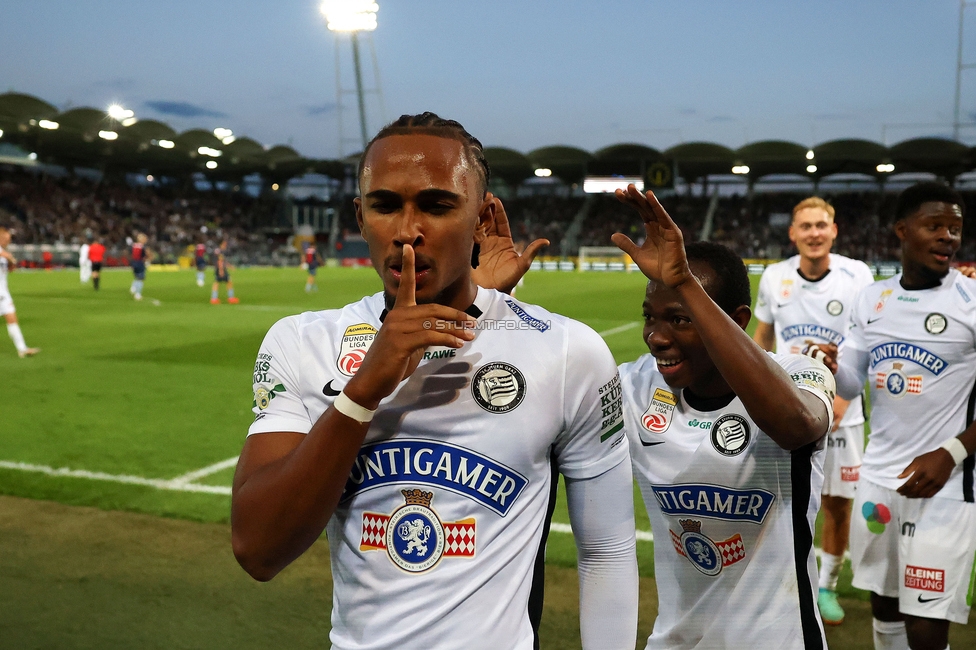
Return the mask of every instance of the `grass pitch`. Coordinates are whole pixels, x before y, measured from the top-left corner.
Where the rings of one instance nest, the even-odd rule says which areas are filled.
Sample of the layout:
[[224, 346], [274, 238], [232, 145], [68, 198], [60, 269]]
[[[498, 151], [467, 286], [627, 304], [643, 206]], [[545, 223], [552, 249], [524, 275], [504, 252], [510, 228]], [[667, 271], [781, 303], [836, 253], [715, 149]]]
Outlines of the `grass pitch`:
[[[330, 588], [325, 545], [321, 543], [270, 585], [254, 584], [234, 565], [227, 527], [233, 459], [240, 451], [251, 417], [251, 370], [260, 341], [276, 319], [303, 311], [339, 307], [382, 288], [372, 269], [320, 269], [318, 293], [304, 293], [305, 274], [298, 269], [238, 269], [233, 274], [240, 305], [209, 305], [210, 280], [200, 289], [192, 272], [150, 272], [141, 303], [128, 293], [130, 272], [105, 271], [99, 293], [79, 283], [76, 272], [15, 273], [8, 278], [27, 344], [43, 348], [38, 357], [20, 360], [8, 340], [0, 336], [0, 370], [8, 386], [0, 407], [0, 494], [97, 508], [71, 508], [16, 499], [0, 499], [0, 594], [0, 636], [13, 647], [268, 647], [277, 637], [290, 647], [322, 647], [327, 639]], [[644, 280], [639, 273], [531, 273], [517, 296], [587, 323], [603, 335], [619, 364], [647, 352], [639, 334]], [[550, 537], [545, 639], [551, 648], [578, 647], [574, 546], [571, 535], [555, 530]], [[870, 647], [870, 613], [844, 573], [841, 588], [853, 623], [829, 632], [836, 647]], [[638, 551], [642, 577], [641, 634], [647, 637], [656, 611], [651, 542], [640, 541]], [[638, 530], [650, 528], [635, 489]], [[553, 518], [556, 524], [569, 524], [563, 498]], [[970, 637], [953, 637], [953, 646], [976, 645], [976, 630]]]

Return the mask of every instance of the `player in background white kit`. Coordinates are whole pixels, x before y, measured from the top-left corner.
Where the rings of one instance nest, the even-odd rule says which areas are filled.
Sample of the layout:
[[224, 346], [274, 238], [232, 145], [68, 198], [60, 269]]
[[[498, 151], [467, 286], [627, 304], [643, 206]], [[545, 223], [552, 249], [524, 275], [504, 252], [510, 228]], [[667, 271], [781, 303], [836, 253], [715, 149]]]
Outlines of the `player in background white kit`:
[[91, 278], [92, 272], [92, 263], [88, 256], [90, 248], [88, 241], [87, 240], [79, 247], [79, 262], [80, 282], [83, 284], [87, 283]]
[[33, 356], [39, 352], [39, 348], [32, 348], [27, 346], [23, 335], [19, 326], [13, 301], [9, 291], [7, 280], [8, 271], [12, 268], [16, 268], [16, 260], [13, 255], [6, 250], [11, 241], [11, 232], [7, 229], [0, 226], [0, 314], [6, 321], [8, 334], [14, 343], [19, 357]]
[[[233, 548], [240, 563], [255, 579], [269, 580], [310, 546], [328, 525], [334, 583], [333, 648], [533, 648], [538, 620], [528, 613], [542, 594], [537, 590], [556, 462], [566, 478], [568, 504], [579, 551], [581, 636], [584, 648], [633, 648], [637, 621], [637, 580], [631, 476], [616, 369], [606, 345], [590, 328], [475, 285], [471, 271], [494, 215], [495, 201], [486, 191], [489, 171], [480, 144], [457, 124], [428, 113], [403, 117], [377, 134], [362, 157], [357, 217], [385, 291], [340, 309], [289, 317], [272, 326], [255, 365], [255, 417], [235, 475], [232, 511]], [[517, 264], [523, 273], [532, 258], [524, 258]]]
[[[799, 202], [793, 209], [789, 235], [799, 254], [767, 267], [761, 278], [755, 312], [757, 324], [753, 338], [765, 350], [797, 354], [813, 343], [841, 343], [854, 300], [860, 289], [874, 282], [874, 277], [865, 263], [829, 252], [838, 234], [833, 207], [817, 196]], [[864, 416], [861, 396], [856, 397], [849, 402], [838, 396], [834, 401], [833, 427], [828, 437], [824, 463], [822, 551], [818, 598], [818, 603], [824, 624], [840, 624], [844, 618], [844, 610], [837, 601], [836, 586], [848, 542], [851, 510], [864, 444]]]
[[644, 195], [631, 185], [617, 197], [637, 209], [644, 223], [646, 238], [641, 247], [619, 232], [612, 241], [632, 258], [649, 280], [643, 307], [645, 322], [643, 334], [651, 353], [620, 367], [626, 425], [634, 467], [655, 536], [655, 571], [659, 596], [659, 614], [646, 648], [667, 650], [738, 648], [824, 649], [826, 644], [816, 604], [816, 563], [812, 541], [822, 482], [823, 444], [831, 425], [833, 381], [826, 368], [799, 355], [773, 355], [761, 349], [744, 331], [751, 317], [748, 274], [740, 258], [727, 247], [703, 242], [684, 247], [681, 233], [651, 191]]
[[974, 498], [976, 371], [976, 283], [949, 265], [961, 244], [964, 205], [959, 194], [938, 182], [916, 184], [900, 194], [896, 207], [895, 233], [901, 241], [903, 273], [872, 285], [860, 293], [837, 363], [835, 346], [814, 346], [812, 354], [828, 353], [824, 361], [836, 371], [839, 394], [850, 397], [858, 393], [867, 379], [872, 396], [871, 433], [862, 463], [851, 529], [851, 553], [855, 587], [871, 591], [875, 649], [941, 650], [948, 647], [949, 621], [966, 624], [976, 585], [976, 504]]

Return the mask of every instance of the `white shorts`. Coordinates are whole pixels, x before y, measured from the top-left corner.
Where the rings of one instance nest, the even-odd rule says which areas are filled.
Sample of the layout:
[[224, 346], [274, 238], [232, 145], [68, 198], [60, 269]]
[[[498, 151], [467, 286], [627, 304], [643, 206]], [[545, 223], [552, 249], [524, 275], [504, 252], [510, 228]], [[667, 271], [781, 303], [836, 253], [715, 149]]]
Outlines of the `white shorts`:
[[831, 496], [853, 499], [859, 475], [859, 471], [864, 448], [864, 424], [859, 424], [840, 428], [828, 435], [827, 446], [825, 451], [824, 468], [824, 483], [821, 494]]
[[15, 313], [15, 307], [12, 298], [8, 292], [0, 292], [0, 316], [3, 316]]
[[899, 599], [899, 609], [903, 614], [967, 624], [976, 584], [976, 504], [936, 497], [927, 499], [908, 499], [891, 490], [861, 479], [857, 488], [851, 521], [850, 550], [854, 573], [853, 586], [884, 596]]

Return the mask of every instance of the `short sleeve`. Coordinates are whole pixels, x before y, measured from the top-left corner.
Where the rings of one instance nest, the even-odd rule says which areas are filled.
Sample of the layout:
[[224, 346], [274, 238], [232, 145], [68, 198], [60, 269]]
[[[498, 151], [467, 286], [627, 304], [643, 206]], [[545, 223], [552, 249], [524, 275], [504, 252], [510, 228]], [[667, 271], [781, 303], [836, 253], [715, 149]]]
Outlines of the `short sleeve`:
[[301, 343], [297, 317], [289, 317], [279, 321], [272, 326], [261, 345], [254, 367], [253, 382], [253, 400], [252, 409], [256, 417], [248, 431], [248, 435], [273, 432], [289, 432], [308, 433], [313, 424], [301, 398], [299, 368], [301, 349]]
[[834, 377], [824, 364], [808, 356], [791, 354], [778, 356], [777, 361], [782, 368], [789, 374], [794, 384], [798, 389], [812, 393], [822, 400], [831, 419], [833, 415], [833, 403], [836, 392], [836, 387]]
[[567, 334], [564, 388], [564, 414], [565, 428], [556, 441], [555, 452], [561, 474], [574, 479], [585, 479], [600, 475], [624, 461], [629, 462], [629, 453], [624, 426], [621, 383], [613, 357], [603, 339], [589, 327], [575, 321], [570, 321]]
[[765, 323], [770, 324], [774, 322], [772, 311], [769, 285], [771, 281], [770, 276], [770, 267], [767, 267], [763, 272], [760, 280], [757, 299], [754, 313], [757, 319]]

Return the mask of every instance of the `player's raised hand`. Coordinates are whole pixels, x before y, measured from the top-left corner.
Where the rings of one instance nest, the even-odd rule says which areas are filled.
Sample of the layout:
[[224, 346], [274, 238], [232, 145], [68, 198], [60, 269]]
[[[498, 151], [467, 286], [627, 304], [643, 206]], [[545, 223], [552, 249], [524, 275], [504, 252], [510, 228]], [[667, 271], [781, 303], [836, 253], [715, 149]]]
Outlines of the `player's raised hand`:
[[962, 275], [969, 278], [976, 278], [976, 266], [964, 265], [957, 268]]
[[415, 255], [412, 245], [403, 245], [400, 280], [393, 308], [389, 311], [359, 369], [343, 390], [351, 399], [365, 408], [375, 409], [381, 400], [393, 392], [399, 384], [416, 370], [426, 349], [431, 346], [458, 348], [475, 338], [476, 319], [461, 311], [444, 305], [416, 303], [416, 284]]
[[541, 249], [551, 243], [545, 239], [538, 239], [529, 244], [521, 254], [516, 251], [507, 214], [502, 202], [489, 192], [485, 199], [494, 202], [494, 218], [486, 233], [487, 237], [480, 245], [479, 266], [471, 273], [474, 280], [480, 287], [497, 289], [505, 293], [510, 293], [528, 270], [532, 262]]
[[615, 233], [611, 238], [614, 244], [633, 259], [640, 269], [649, 279], [661, 282], [669, 287], [674, 288], [693, 278], [687, 261], [681, 232], [652, 192], [642, 193], [631, 183], [626, 190], [616, 190], [615, 195], [619, 201], [636, 209], [644, 224], [645, 232], [645, 241], [640, 247], [627, 236], [621, 233]]
[[838, 353], [838, 348], [836, 344], [832, 343], [824, 344], [811, 344], [804, 348], [801, 353], [823, 363], [832, 374], [836, 375], [838, 367], [837, 361]]
[[955, 465], [951, 453], [941, 448], [916, 457], [897, 478], [903, 478], [908, 479], [896, 491], [908, 498], [931, 498], [945, 485]]

